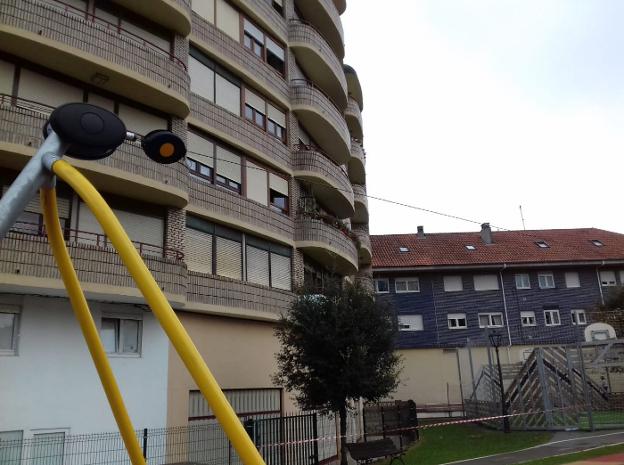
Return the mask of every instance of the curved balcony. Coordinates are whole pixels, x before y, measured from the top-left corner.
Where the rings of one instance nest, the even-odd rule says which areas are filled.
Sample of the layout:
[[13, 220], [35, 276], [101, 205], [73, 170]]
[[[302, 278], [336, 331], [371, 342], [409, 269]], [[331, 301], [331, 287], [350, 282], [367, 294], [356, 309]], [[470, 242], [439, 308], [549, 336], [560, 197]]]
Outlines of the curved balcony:
[[301, 66], [307, 77], [326, 93], [342, 110], [347, 106], [347, 84], [342, 65], [322, 35], [310, 24], [292, 19], [289, 23], [289, 44], [297, 58], [297, 63]]
[[354, 196], [355, 210], [354, 216], [352, 218], [352, 223], [368, 223], [369, 220], [368, 203], [365, 186], [361, 185], [353, 185]]
[[189, 272], [188, 290], [186, 307], [195, 311], [232, 316], [241, 316], [267, 320], [277, 320], [281, 314], [286, 313], [290, 308], [294, 296], [292, 292], [272, 288], [252, 283], [239, 281], [219, 276], [193, 272]]
[[369, 265], [372, 261], [372, 249], [370, 237], [367, 227], [361, 226], [354, 226], [352, 231], [358, 239], [358, 253], [359, 263], [365, 265]]
[[351, 157], [348, 166], [349, 177], [352, 183], [357, 184], [365, 184], [366, 174], [365, 168], [366, 160], [366, 154], [360, 142], [355, 139], [351, 139]]
[[340, 218], [348, 218], [354, 214], [354, 202], [353, 191], [348, 177], [344, 170], [329, 159], [317, 149], [311, 146], [296, 145], [293, 152], [293, 162], [294, 176], [298, 179], [309, 182], [316, 198], [325, 206], [332, 211]]
[[343, 115], [323, 92], [308, 81], [298, 79], [291, 81], [291, 102], [292, 110], [312, 137], [332, 160], [338, 164], [346, 164], [350, 156], [350, 140], [349, 131]]
[[325, 38], [340, 61], [344, 58], [344, 36], [343, 29], [339, 13], [333, 0], [295, 0], [295, 5], [302, 14], [303, 18], [315, 26]]
[[356, 272], [358, 268], [358, 255], [354, 241], [343, 232], [332, 225], [327, 224], [321, 219], [301, 215], [296, 220], [296, 229], [295, 233], [296, 247], [323, 265], [328, 269], [343, 275], [350, 275]]
[[356, 71], [350, 66], [345, 64], [343, 67], [347, 83], [348, 95], [356, 100], [358, 104], [361, 112], [363, 109], [363, 96], [361, 86]]
[[336, 7], [336, 8], [340, 15], [342, 15], [346, 10], [347, 5], [346, 4], [346, 0], [334, 0], [334, 4]]
[[262, 90], [285, 106], [289, 106], [289, 89], [288, 82], [273, 68], [245, 48], [239, 43], [202, 18], [197, 13], [193, 13], [193, 32], [191, 38], [191, 42], [214, 58], [243, 76], [255, 86]]
[[272, 7], [271, 2], [264, 0], [233, 0], [233, 3], [238, 5], [264, 27], [273, 35], [286, 43], [288, 38], [287, 24], [285, 18]]
[[[64, 294], [64, 289], [57, 266], [46, 237], [42, 236], [42, 231], [37, 231], [37, 225], [30, 226], [18, 223], [0, 243], [0, 289], [16, 292], [39, 289], [43, 292]], [[127, 302], [142, 302], [143, 299], [114, 248], [110, 247], [105, 236], [66, 229], [66, 242], [79, 278], [88, 297]], [[141, 243], [135, 243], [145, 262], [169, 300], [175, 303], [183, 303], [186, 298], [187, 273], [181, 252]]]
[[358, 104], [354, 98], [349, 97], [347, 107], [345, 111], [345, 119], [352, 137], [363, 141], [363, 124], [361, 112]]
[[[87, 161], [68, 158], [68, 161], [79, 168], [97, 187], [108, 191], [123, 192], [138, 199], [164, 205], [184, 207], [188, 200], [187, 187], [188, 171], [182, 162], [169, 165], [163, 165], [152, 161], [145, 155], [138, 142], [124, 142], [112, 156], [96, 161]], [[35, 152], [42, 142], [42, 128], [53, 108], [25, 100], [0, 94], [0, 165], [14, 169], [21, 169]]]
[[187, 36], [191, 30], [191, 0], [150, 0], [149, 2], [132, 0], [112, 0], [119, 4], [154, 22], [178, 33], [183, 36]]
[[183, 118], [187, 116], [189, 109], [187, 98], [190, 80], [183, 60], [134, 35], [102, 20], [93, 21], [93, 17], [85, 18], [85, 13], [59, 2], [48, 2], [40, 0], [0, 0], [0, 49], [11, 54], [88, 83], [96, 83], [107, 90]]
[[294, 232], [294, 223], [291, 217], [274, 211], [269, 208], [249, 200], [242, 196], [218, 187], [191, 176], [189, 180], [189, 193], [190, 197], [187, 211], [225, 223], [248, 232], [291, 245]]
[[358, 272], [355, 277], [355, 281], [370, 292], [374, 292], [374, 282], [372, 274], [372, 269], [369, 264], [369, 266], [361, 266]]
[[191, 93], [191, 115], [187, 123], [198, 127], [220, 138], [234, 146], [253, 154], [259, 159], [287, 173], [291, 172], [290, 150], [286, 145], [274, 137], [263, 131], [252, 123], [220, 107], [196, 94]]

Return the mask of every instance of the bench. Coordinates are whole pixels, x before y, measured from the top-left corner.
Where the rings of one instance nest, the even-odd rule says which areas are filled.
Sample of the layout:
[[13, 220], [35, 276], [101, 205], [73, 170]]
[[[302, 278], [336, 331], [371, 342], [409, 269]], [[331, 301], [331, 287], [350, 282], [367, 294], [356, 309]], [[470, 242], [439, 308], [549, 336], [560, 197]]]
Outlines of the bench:
[[351, 456], [358, 464], [369, 463], [378, 458], [392, 457], [390, 464], [391, 465], [394, 460], [398, 460], [404, 465], [405, 464], [402, 458], [403, 452], [397, 448], [392, 439], [388, 438], [367, 442], [349, 443], [345, 444]]

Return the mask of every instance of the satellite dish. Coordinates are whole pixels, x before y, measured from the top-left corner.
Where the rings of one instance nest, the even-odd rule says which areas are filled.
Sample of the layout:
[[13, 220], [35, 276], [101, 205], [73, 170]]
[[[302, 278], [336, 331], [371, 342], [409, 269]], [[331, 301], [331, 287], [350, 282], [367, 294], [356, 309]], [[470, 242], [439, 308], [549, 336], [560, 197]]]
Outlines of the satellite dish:
[[144, 151], [149, 158], [161, 164], [172, 164], [182, 159], [186, 154], [186, 148], [181, 138], [170, 131], [164, 130], [154, 130], [143, 137], [141, 144]]
[[44, 126], [44, 138], [48, 135], [51, 127], [61, 140], [69, 144], [65, 153], [70, 157], [87, 160], [96, 160], [110, 156], [118, 146], [122, 144], [126, 136], [126, 129], [124, 124], [118, 116], [109, 111], [91, 104], [81, 103], [70, 103], [59, 106], [55, 109]]

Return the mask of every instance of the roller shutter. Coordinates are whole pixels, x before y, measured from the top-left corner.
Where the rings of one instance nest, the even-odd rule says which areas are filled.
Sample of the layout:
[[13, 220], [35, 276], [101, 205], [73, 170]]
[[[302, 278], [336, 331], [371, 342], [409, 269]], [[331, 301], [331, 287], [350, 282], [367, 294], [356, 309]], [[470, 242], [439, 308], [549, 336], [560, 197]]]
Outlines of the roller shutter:
[[248, 282], [269, 286], [270, 285], [269, 274], [269, 254], [268, 250], [264, 250], [253, 246], [247, 245], [246, 250], [247, 254], [246, 256], [247, 278]]
[[275, 288], [287, 290], [291, 290], [291, 258], [286, 256], [271, 253], [271, 285]]
[[217, 267], [216, 272], [218, 275], [228, 277], [233, 279], [242, 280], [242, 243], [228, 238], [218, 236], [216, 239], [216, 252], [217, 256], [216, 265]]
[[191, 228], [187, 228], [185, 234], [185, 260], [190, 271], [212, 274], [213, 240], [213, 235], [205, 232], [196, 230]]

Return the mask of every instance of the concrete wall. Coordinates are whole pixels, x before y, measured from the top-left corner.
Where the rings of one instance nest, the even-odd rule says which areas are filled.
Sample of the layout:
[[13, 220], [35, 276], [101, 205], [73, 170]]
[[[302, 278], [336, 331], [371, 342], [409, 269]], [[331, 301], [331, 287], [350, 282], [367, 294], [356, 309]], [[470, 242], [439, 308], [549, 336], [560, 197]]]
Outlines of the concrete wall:
[[[13, 296], [1, 295], [0, 303], [22, 305], [19, 324], [18, 353], [13, 356], [0, 356], [0, 430], [24, 430], [24, 437], [30, 437], [34, 429], [61, 429], [70, 434], [106, 432], [115, 431], [117, 427], [79, 328], [68, 301], [62, 298], [48, 298], [32, 296]], [[100, 326], [101, 312], [143, 315], [142, 351], [140, 356], [109, 356], [110, 361], [135, 428], [166, 426], [167, 357], [168, 345], [166, 337], [151, 314], [133, 305], [90, 303], [96, 324]]]
[[[279, 344], [273, 334], [274, 324], [264, 322], [221, 317], [180, 311], [178, 315], [222, 389], [237, 388], [258, 388], [275, 387], [270, 378], [276, 370], [275, 354], [279, 349]], [[189, 390], [198, 389], [176, 352], [172, 347], [169, 354], [168, 402], [167, 421], [169, 426], [179, 426], [188, 424], [188, 404]], [[283, 405], [284, 411], [291, 411], [295, 408], [288, 396], [284, 394]]]

